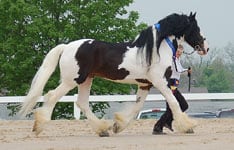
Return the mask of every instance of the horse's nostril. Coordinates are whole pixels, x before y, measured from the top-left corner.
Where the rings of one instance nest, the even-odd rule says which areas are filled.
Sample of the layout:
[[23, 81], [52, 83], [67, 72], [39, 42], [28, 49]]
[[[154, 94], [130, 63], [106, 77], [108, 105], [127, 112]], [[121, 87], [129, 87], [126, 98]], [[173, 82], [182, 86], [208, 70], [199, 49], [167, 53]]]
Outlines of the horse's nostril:
[[207, 48], [207, 53], [209, 50], [209, 48]]

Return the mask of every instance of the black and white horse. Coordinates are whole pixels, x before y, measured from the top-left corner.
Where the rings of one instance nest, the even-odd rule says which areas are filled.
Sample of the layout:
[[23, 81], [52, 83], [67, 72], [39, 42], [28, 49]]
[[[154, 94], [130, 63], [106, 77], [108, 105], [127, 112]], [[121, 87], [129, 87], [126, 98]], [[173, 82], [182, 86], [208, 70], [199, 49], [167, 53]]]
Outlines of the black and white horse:
[[[166, 99], [172, 111], [175, 125], [178, 131], [185, 132], [194, 127], [194, 122], [184, 113], [181, 110], [178, 103], [167, 85], [167, 80], [170, 76], [171, 70], [173, 51], [172, 49], [176, 49], [177, 45], [185, 41], [201, 55], [205, 55], [209, 49], [204, 37], [200, 33], [200, 29], [195, 18], [195, 13], [188, 16], [183, 14], [172, 14], [161, 20], [156, 24], [147, 28], [140, 33], [133, 42], [119, 43], [109, 43], [92, 39], [83, 39], [72, 42], [68, 44], [61, 44], [52, 49], [46, 56], [41, 66], [37, 72], [32, 82], [30, 90], [22, 106], [21, 111], [23, 115], [30, 113], [43, 92], [44, 87], [49, 78], [54, 71], [59, 61], [61, 76], [61, 83], [57, 88], [48, 92], [44, 97], [44, 106], [35, 110], [35, 121], [33, 130], [38, 134], [43, 130], [43, 125], [50, 120], [53, 109], [57, 101], [69, 91], [78, 86], [78, 97], [77, 104], [85, 114], [96, 133], [100, 136], [108, 136], [111, 128], [115, 134], [122, 131], [136, 115], [142, 107], [150, 88], [153, 86], [159, 90]], [[92, 112], [89, 107], [89, 98], [92, 81], [95, 76], [99, 76], [112, 81], [124, 83], [137, 84], [138, 86], [136, 101], [132, 108], [125, 112], [120, 112], [115, 114], [114, 122], [110, 122], [103, 119], [98, 119]]]

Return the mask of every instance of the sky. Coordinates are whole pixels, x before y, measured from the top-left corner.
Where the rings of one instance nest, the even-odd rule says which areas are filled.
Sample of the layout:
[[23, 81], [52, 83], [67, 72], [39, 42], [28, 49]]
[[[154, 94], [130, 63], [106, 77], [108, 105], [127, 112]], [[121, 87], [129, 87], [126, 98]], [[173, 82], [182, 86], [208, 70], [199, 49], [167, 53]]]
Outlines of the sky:
[[126, 10], [132, 11], [130, 10], [138, 11], [139, 15], [139, 22], [144, 22], [148, 24], [148, 25], [152, 25], [163, 18], [173, 13], [185, 14], [189, 15], [191, 11], [197, 13], [196, 16], [198, 24], [202, 32], [208, 41], [211, 48], [221, 48], [227, 46], [228, 42], [234, 43], [234, 0], [166, 0], [135, 0]]

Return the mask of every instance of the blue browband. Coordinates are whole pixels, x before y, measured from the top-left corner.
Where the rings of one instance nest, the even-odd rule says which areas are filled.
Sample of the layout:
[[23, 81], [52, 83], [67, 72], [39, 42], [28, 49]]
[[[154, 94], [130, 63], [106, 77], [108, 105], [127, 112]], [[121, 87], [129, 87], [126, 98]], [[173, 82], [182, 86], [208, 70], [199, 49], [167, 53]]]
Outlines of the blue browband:
[[[173, 55], [174, 57], [176, 54], [176, 50], [173, 44], [167, 36], [165, 39], [170, 48], [172, 49]], [[156, 31], [157, 29], [159, 33], [160, 31], [160, 25], [161, 24], [158, 23], [154, 24], [154, 25], [156, 29]]]

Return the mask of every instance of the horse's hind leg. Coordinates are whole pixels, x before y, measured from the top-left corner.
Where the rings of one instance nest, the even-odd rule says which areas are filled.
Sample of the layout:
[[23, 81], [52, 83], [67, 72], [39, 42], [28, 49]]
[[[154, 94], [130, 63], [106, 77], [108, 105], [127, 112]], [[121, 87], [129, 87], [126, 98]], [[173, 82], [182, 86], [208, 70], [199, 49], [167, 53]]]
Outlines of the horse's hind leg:
[[141, 109], [148, 94], [149, 90], [148, 88], [140, 87], [138, 87], [137, 95], [136, 100], [136, 101], [135, 105], [131, 108], [128, 107], [126, 111], [115, 113], [115, 119], [114, 117], [115, 122], [113, 126], [113, 131], [114, 133], [118, 133], [125, 129], [132, 119], [134, 119], [134, 118], [140, 110]]
[[88, 77], [83, 83], [79, 85], [78, 89], [79, 89], [77, 105], [80, 107], [81, 111], [85, 114], [88, 119], [90, 123], [90, 124], [95, 131], [99, 136], [109, 136], [108, 129], [109, 131], [112, 127], [112, 123], [108, 122], [105, 120], [101, 120], [96, 117], [92, 112], [90, 109], [89, 104], [89, 98], [92, 81], [92, 80], [93, 79]]
[[44, 101], [45, 101], [42, 107], [36, 109], [34, 114], [35, 116], [35, 120], [33, 128], [33, 131], [35, 131], [37, 135], [43, 130], [43, 127], [45, 123], [51, 119], [52, 112], [57, 101], [63, 96], [70, 90], [75, 87], [75, 83], [74, 85], [69, 85], [63, 82], [54, 90], [49, 91], [44, 97]]

